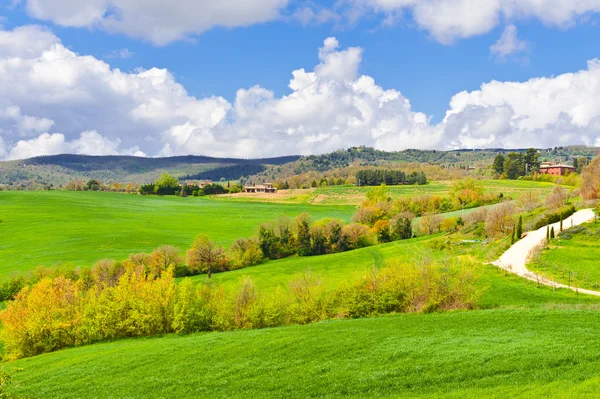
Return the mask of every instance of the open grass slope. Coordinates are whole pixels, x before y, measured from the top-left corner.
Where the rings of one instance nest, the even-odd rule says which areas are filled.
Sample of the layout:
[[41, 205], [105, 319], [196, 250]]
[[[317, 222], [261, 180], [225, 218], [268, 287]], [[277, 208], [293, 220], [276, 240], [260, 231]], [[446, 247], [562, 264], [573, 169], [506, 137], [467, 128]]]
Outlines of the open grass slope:
[[[508, 307], [537, 307], [552, 304], [600, 304], [600, 298], [583, 295], [564, 289], [555, 290], [518, 277], [486, 263], [496, 258], [509, 244], [508, 240], [494, 243], [462, 243], [460, 239], [454, 239], [449, 242], [445, 235], [437, 235], [389, 243], [347, 252], [320, 256], [304, 257], [294, 257], [272, 261], [251, 267], [212, 275], [211, 284], [221, 284], [226, 288], [235, 290], [246, 277], [250, 277], [261, 292], [269, 292], [279, 288], [284, 290], [288, 289], [290, 281], [300, 274], [308, 270], [313, 274], [321, 277], [323, 285], [333, 290], [346, 282], [358, 281], [368, 271], [374, 267], [380, 268], [388, 265], [431, 260], [441, 262], [447, 262], [451, 268], [454, 260], [460, 260], [473, 263], [478, 280], [477, 285], [482, 294], [478, 305], [483, 308]], [[192, 281], [206, 283], [208, 280], [206, 274], [192, 277]], [[439, 250], [439, 245], [445, 245], [444, 250]]]
[[337, 217], [348, 221], [357, 208], [348, 206], [326, 206], [267, 204], [222, 201], [209, 198], [149, 197], [114, 193], [92, 192], [5, 192], [0, 192], [0, 277], [5, 277], [9, 272], [31, 269], [41, 265], [51, 266], [63, 262], [70, 263], [80, 266], [89, 266], [101, 259], [108, 258], [120, 260], [125, 258], [131, 253], [150, 251], [160, 245], [173, 245], [183, 250], [189, 247], [197, 234], [206, 234], [221, 244], [231, 244], [236, 238], [253, 236], [259, 224], [284, 214], [293, 217], [303, 212], [308, 212], [316, 219], [327, 217]]
[[434, 397], [449, 398], [511, 397], [527, 398], [550, 397], [556, 398], [595, 397], [600, 389], [600, 320], [595, 309], [555, 309], [494, 310], [425, 315], [405, 315], [372, 319], [326, 322], [311, 325], [262, 330], [212, 333], [110, 342], [37, 356], [9, 364], [6, 368], [22, 368], [14, 374], [17, 386], [12, 392], [39, 398], [182, 397], [231, 398], [387, 397], [430, 398]]
[[[541, 251], [528, 266], [529, 269], [558, 282], [592, 290], [600, 290], [600, 221], [584, 224], [571, 230], [566, 231], [551, 242], [549, 246]], [[565, 228], [571, 227], [565, 224]]]
[[[366, 199], [366, 195], [373, 187], [339, 186], [331, 186], [308, 189], [283, 190], [275, 194], [254, 194], [244, 193], [228, 195], [222, 198], [232, 201], [245, 201], [279, 203], [311, 204], [324, 205], [358, 205]], [[532, 191], [541, 195], [551, 192], [555, 185], [551, 183], [528, 181], [490, 180], [482, 180], [484, 191], [498, 194], [502, 193], [506, 196], [517, 198], [524, 192]], [[422, 195], [431, 195], [444, 196], [449, 194], [452, 186], [452, 181], [446, 182], [431, 182], [423, 186], [414, 185], [388, 186], [388, 195], [393, 198], [410, 197]]]

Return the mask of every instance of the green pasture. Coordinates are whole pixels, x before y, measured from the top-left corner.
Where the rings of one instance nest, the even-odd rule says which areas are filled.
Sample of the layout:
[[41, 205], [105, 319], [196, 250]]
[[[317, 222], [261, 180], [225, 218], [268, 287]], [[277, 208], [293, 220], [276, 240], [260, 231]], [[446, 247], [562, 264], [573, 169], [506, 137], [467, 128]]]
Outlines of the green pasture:
[[[509, 245], [508, 239], [493, 243], [482, 242], [476, 243], [467, 243], [458, 238], [450, 240], [445, 235], [439, 235], [394, 242], [337, 254], [307, 257], [293, 257], [269, 262], [255, 266], [227, 272], [214, 274], [210, 280], [211, 284], [220, 284], [231, 290], [235, 290], [246, 277], [251, 278], [260, 292], [270, 292], [278, 288], [286, 290], [290, 282], [300, 274], [308, 271], [321, 278], [323, 284], [330, 289], [334, 289], [346, 282], [358, 281], [368, 271], [374, 267], [381, 268], [387, 265], [432, 261], [445, 263], [450, 267], [461, 267], [456, 261], [471, 264], [478, 279], [477, 286], [481, 293], [478, 305], [483, 308], [510, 307], [536, 307], [551, 304], [600, 304], [600, 298], [581, 295], [569, 290], [561, 289], [554, 291], [551, 287], [539, 286], [532, 282], [513, 275], [487, 263], [496, 259]], [[191, 278], [194, 282], [208, 283], [207, 275], [200, 275]], [[440, 245], [444, 245], [444, 249], [440, 250]]]
[[79, 266], [90, 266], [97, 261], [106, 258], [121, 260], [131, 253], [150, 251], [161, 245], [173, 245], [184, 251], [198, 234], [206, 234], [219, 243], [224, 245], [231, 244], [236, 238], [253, 236], [259, 224], [284, 214], [292, 217], [307, 211], [315, 218], [335, 217], [348, 221], [357, 208], [350, 206], [320, 206], [233, 202], [201, 197], [160, 197], [98, 192], [31, 191], [17, 192], [0, 191], [0, 278], [11, 272], [31, 269], [40, 265], [51, 266], [60, 263], [69, 263]]
[[197, 334], [185, 336], [170, 335], [158, 338], [124, 340], [71, 349], [20, 360], [4, 366], [14, 370], [14, 383], [11, 393], [35, 398], [184, 397], [239, 398], [346, 398], [397, 397], [408, 398], [553, 398], [596, 397], [600, 389], [600, 320], [595, 306], [578, 309], [531, 309], [491, 310], [421, 315], [404, 315], [367, 319], [324, 322], [305, 326], [295, 326], [272, 329]]
[[558, 282], [592, 290], [600, 290], [600, 222], [593, 222], [576, 228], [577, 233], [572, 233], [568, 230], [551, 242], [547, 249], [543, 249], [539, 255], [534, 259], [528, 267], [533, 270]]
[[[226, 196], [223, 200], [234, 202], [244, 201], [259, 202], [328, 205], [359, 205], [366, 197], [367, 192], [373, 187], [359, 187], [347, 185], [343, 186], [332, 186], [309, 189], [284, 190], [273, 196], [254, 196], [250, 195]], [[552, 183], [516, 180], [481, 180], [485, 193], [502, 193], [508, 197], [518, 198], [523, 192], [533, 191], [541, 195], [550, 193], [555, 185]], [[394, 199], [424, 195], [446, 196], [450, 193], [453, 181], [441, 182], [434, 181], [422, 186], [416, 185], [388, 186], [388, 195]]]

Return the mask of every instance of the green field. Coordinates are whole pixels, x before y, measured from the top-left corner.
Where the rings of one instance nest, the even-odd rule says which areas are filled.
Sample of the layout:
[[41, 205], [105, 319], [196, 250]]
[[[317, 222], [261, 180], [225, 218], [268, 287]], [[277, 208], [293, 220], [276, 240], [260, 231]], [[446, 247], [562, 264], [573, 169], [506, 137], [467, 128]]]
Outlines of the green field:
[[0, 191], [0, 278], [11, 272], [27, 270], [41, 265], [52, 266], [58, 263], [71, 263], [78, 266], [90, 266], [97, 261], [106, 258], [119, 260], [124, 259], [131, 253], [150, 251], [161, 245], [172, 245], [184, 250], [189, 247], [196, 236], [202, 232], [221, 244], [231, 244], [236, 238], [253, 236], [259, 224], [285, 214], [292, 217], [307, 211], [315, 218], [336, 217], [348, 221], [357, 208], [350, 206], [323, 206], [246, 203], [237, 203], [206, 198], [148, 197], [115, 193], [54, 191], [48, 192], [15, 192]]
[[575, 228], [576, 233], [566, 231], [551, 243], [548, 248], [543, 250], [528, 267], [532, 270], [561, 283], [594, 290], [600, 290], [600, 222], [594, 222]]
[[[367, 192], [373, 187], [337, 186], [330, 186], [311, 189], [285, 190], [275, 195], [254, 196], [247, 194], [237, 194], [223, 197], [228, 201], [235, 202], [239, 201], [302, 204], [329, 205], [359, 205], [366, 197]], [[517, 198], [526, 191], [533, 191], [541, 195], [550, 193], [555, 185], [551, 183], [528, 181], [502, 180], [481, 180], [485, 193], [502, 193], [507, 197]], [[444, 196], [450, 193], [452, 186], [452, 181], [446, 182], [431, 182], [423, 186], [412, 185], [398, 186], [388, 186], [388, 195], [394, 199], [423, 195], [431, 195]]]
[[7, 368], [23, 368], [14, 374], [17, 387], [13, 392], [39, 398], [180, 397], [242, 398], [372, 397], [451, 398], [510, 397], [532, 398], [543, 397], [569, 398], [576, 397], [595, 397], [600, 389], [600, 339], [597, 334], [600, 324], [596, 309], [532, 309], [461, 312], [427, 315], [407, 315], [358, 320], [325, 322], [311, 325], [262, 330], [212, 333], [110, 342], [43, 355], [14, 362]]

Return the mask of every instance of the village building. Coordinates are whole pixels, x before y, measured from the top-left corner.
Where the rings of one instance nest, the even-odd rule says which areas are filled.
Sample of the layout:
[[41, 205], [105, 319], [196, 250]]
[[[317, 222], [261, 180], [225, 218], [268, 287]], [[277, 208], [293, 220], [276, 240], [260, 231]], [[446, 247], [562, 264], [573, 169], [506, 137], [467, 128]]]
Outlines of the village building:
[[563, 176], [568, 173], [574, 173], [576, 170], [576, 168], [572, 166], [559, 164], [560, 165], [548, 165], [545, 163], [540, 166], [539, 174], [548, 174], [558, 176]]
[[199, 188], [203, 188], [208, 185], [212, 184], [212, 181], [210, 180], [204, 180], [200, 181], [194, 180], [189, 180], [185, 183], [187, 187], [198, 186]]
[[258, 185], [245, 187], [245, 192], [250, 193], [277, 193], [277, 190], [272, 183], [266, 183], [263, 185]]

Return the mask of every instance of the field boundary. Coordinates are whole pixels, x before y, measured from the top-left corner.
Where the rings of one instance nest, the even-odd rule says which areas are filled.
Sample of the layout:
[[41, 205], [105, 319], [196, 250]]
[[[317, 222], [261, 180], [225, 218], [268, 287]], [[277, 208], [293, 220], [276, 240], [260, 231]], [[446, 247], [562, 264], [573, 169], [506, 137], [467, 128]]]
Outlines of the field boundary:
[[[600, 297], [600, 291], [596, 291], [584, 289], [555, 282], [544, 277], [527, 269], [527, 263], [530, 257], [537, 247], [543, 244], [546, 239], [547, 226], [531, 232], [530, 232], [522, 239], [510, 247], [498, 260], [491, 263], [493, 265], [524, 278], [535, 282], [541, 284], [555, 288], [566, 288], [581, 293]], [[573, 215], [563, 221], [563, 226], [575, 226], [592, 221], [595, 217], [594, 211], [590, 209], [586, 209], [577, 212]], [[560, 228], [560, 222], [549, 225], [557, 232]]]

